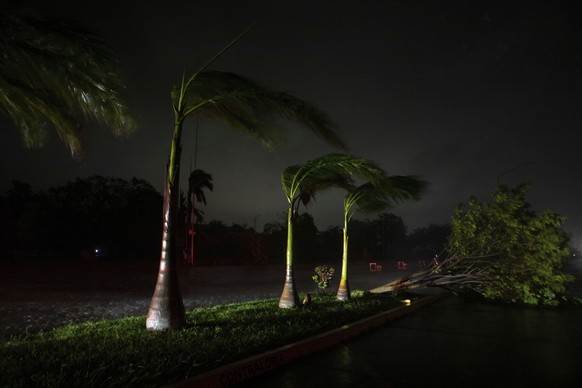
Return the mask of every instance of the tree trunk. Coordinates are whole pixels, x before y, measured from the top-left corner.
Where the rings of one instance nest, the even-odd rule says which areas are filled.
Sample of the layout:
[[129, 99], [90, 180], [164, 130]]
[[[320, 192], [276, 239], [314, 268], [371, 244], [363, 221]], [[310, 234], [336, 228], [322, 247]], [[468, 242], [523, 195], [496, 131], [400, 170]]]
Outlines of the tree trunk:
[[293, 262], [293, 229], [292, 214], [293, 210], [291, 205], [288, 214], [288, 221], [287, 225], [288, 229], [287, 247], [286, 254], [286, 272], [285, 283], [279, 303], [279, 308], [293, 308], [299, 306], [300, 302], [294, 279]]
[[163, 216], [163, 231], [160, 264], [156, 287], [152, 299], [147, 316], [146, 329], [156, 331], [181, 328], [186, 325], [185, 312], [181, 291], [179, 286], [177, 268], [178, 259], [177, 255], [175, 229], [177, 225], [178, 210], [180, 202], [179, 191], [179, 181], [181, 146], [181, 126], [177, 123], [175, 130], [169, 162], [166, 171], [166, 180], [164, 193]]
[[443, 271], [452, 261], [450, 258], [439, 264], [434, 264], [420, 271], [393, 281], [389, 283], [371, 290], [372, 293], [399, 292], [420, 288], [437, 287], [455, 292], [463, 290], [464, 287], [469, 286], [473, 287], [478, 284], [484, 284], [488, 281], [480, 275], [478, 271], [471, 271], [470, 269], [462, 270], [457, 273], [447, 273]]
[[348, 244], [347, 225], [348, 227], [347, 212], [344, 216], [343, 241], [342, 269], [340, 283], [336, 297], [337, 300], [342, 301], [349, 301], [351, 297], [350, 289], [348, 279]]

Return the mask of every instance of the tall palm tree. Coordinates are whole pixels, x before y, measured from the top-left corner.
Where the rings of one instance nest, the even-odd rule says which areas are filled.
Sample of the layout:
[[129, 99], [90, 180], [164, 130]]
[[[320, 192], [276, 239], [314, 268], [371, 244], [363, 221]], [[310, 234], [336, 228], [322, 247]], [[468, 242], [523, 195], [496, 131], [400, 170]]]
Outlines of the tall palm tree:
[[354, 185], [352, 177], [362, 179], [376, 185], [380, 185], [386, 177], [383, 170], [372, 162], [362, 158], [343, 154], [329, 154], [324, 156], [311, 160], [302, 165], [291, 166], [285, 169], [281, 175], [282, 188], [288, 202], [287, 233], [286, 264], [286, 272], [284, 288], [279, 303], [280, 308], [290, 308], [298, 306], [299, 298], [294, 279], [293, 260], [293, 225], [300, 203], [308, 204], [317, 193], [330, 188], [338, 187], [353, 191]]
[[353, 190], [348, 190], [344, 202], [344, 219], [343, 236], [342, 269], [339, 288], [336, 296], [337, 300], [346, 301], [350, 299], [350, 290], [348, 278], [348, 224], [352, 217], [356, 211], [369, 214], [381, 211], [399, 202], [407, 200], [418, 200], [426, 187], [426, 183], [417, 177], [413, 176], [390, 176], [381, 181], [380, 184], [367, 182], [359, 186]]
[[55, 129], [74, 157], [78, 159], [83, 158], [82, 118], [90, 118], [110, 127], [115, 135], [129, 134], [134, 130], [135, 124], [120, 93], [123, 88], [112, 52], [102, 40], [88, 30], [66, 22], [45, 19], [29, 14], [6, 12], [0, 14], [0, 50], [2, 57], [0, 64], [0, 112], [13, 121], [21, 133], [26, 147], [42, 146], [45, 140], [48, 122]]
[[207, 203], [204, 189], [213, 190], [212, 176], [206, 172], [200, 169], [196, 169], [190, 173], [188, 185], [187, 203], [186, 224], [188, 231], [187, 239], [189, 248], [189, 255], [187, 263], [193, 267], [195, 261], [194, 246], [195, 230], [194, 225], [204, 220], [204, 212], [197, 208], [195, 204], [197, 202]]
[[180, 328], [186, 324], [183, 303], [178, 283], [176, 263], [177, 259], [174, 230], [177, 218], [180, 162], [182, 148], [181, 139], [184, 121], [189, 117], [207, 118], [224, 121], [234, 129], [256, 139], [268, 148], [272, 148], [285, 139], [273, 119], [280, 118], [294, 121], [304, 125], [329, 144], [344, 150], [344, 144], [333, 131], [331, 121], [325, 113], [310, 104], [284, 92], [274, 92], [251, 80], [233, 73], [214, 71], [206, 71], [206, 68], [243, 35], [246, 31], [222, 50], [209, 62], [187, 79], [183, 76], [181, 84], [176, 87], [171, 94], [174, 112], [174, 128], [169, 159], [166, 170], [166, 179], [164, 197], [162, 249], [157, 283], [147, 316], [146, 327], [150, 330], [160, 330]]

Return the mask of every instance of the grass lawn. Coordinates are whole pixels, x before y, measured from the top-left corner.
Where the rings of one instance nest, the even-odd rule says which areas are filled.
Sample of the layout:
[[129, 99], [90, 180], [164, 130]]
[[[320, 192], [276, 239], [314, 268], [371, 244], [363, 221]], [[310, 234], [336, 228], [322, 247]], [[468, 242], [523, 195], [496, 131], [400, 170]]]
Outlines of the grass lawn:
[[[223, 365], [319, 334], [358, 320], [402, 305], [403, 295], [372, 294], [353, 290], [351, 302], [337, 302], [334, 295], [313, 295], [312, 303], [309, 308], [278, 309], [278, 299], [273, 299], [199, 308], [187, 313], [188, 327], [184, 330], [161, 332], [148, 332], [145, 328], [145, 316], [72, 325], [43, 332], [27, 334], [0, 339], [0, 387], [27, 387], [34, 386], [67, 387], [76, 386], [93, 387], [138, 387], [159, 386], [184, 380]], [[405, 295], [414, 300], [417, 296]]]

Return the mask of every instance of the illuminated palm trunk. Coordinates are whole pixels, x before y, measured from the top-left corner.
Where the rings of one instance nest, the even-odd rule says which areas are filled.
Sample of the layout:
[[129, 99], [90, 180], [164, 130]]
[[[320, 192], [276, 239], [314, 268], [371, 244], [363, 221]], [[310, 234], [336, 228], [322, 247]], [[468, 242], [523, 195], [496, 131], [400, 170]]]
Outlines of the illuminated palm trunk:
[[156, 286], [147, 315], [146, 328], [150, 330], [161, 330], [176, 329], [184, 327], [186, 323], [184, 306], [178, 280], [177, 264], [178, 260], [176, 245], [175, 227], [177, 226], [179, 201], [179, 179], [181, 148], [181, 123], [176, 123], [169, 162], [167, 167], [163, 211], [163, 231], [160, 264]]
[[344, 215], [343, 242], [342, 269], [340, 283], [336, 297], [336, 299], [342, 301], [346, 301], [350, 300], [350, 289], [348, 279], [348, 237], [347, 233], [348, 223], [348, 216], [347, 211]]
[[293, 208], [292, 204], [289, 208], [288, 214], [287, 231], [288, 229], [286, 256], [286, 274], [284, 288], [279, 303], [279, 308], [291, 308], [299, 306], [299, 298], [294, 279], [293, 262], [293, 224], [292, 220]]

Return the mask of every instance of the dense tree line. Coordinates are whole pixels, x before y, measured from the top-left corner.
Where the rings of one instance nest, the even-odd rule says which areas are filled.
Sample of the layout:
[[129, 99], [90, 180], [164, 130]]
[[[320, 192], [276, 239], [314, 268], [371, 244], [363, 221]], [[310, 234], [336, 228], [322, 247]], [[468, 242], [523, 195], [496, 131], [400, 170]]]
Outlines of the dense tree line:
[[[71, 182], [42, 191], [34, 191], [29, 184], [17, 181], [0, 198], [0, 258], [74, 258], [85, 257], [154, 259], [159, 253], [160, 248], [162, 195], [149, 183], [136, 177], [130, 180], [93, 176], [85, 179], [79, 178]], [[279, 263], [284, 260], [286, 240], [286, 216], [282, 213], [280, 220], [266, 224], [262, 234], [247, 226], [235, 224], [229, 225], [217, 220], [199, 224], [196, 233], [196, 265], [245, 264]], [[398, 259], [428, 260], [443, 249], [450, 228], [443, 225], [432, 225], [409, 233], [402, 219], [392, 213], [384, 213], [371, 220], [352, 219], [350, 254], [354, 261], [394, 261]], [[300, 263], [339, 263], [342, 253], [342, 229], [336, 225], [320, 231], [309, 213], [301, 213], [297, 219], [295, 234], [295, 253]], [[185, 236], [188, 230], [180, 228], [179, 233]]]
[[60, 186], [51, 188], [45, 192], [36, 192], [26, 183], [14, 181], [5, 196], [0, 197], [0, 226], [2, 237], [0, 252], [3, 257], [78, 258], [105, 257], [111, 258], [120, 257], [155, 258], [159, 253], [160, 245], [162, 197], [151, 184], [143, 180], [135, 178], [128, 181], [122, 179], [93, 176], [86, 179], [77, 179]]

